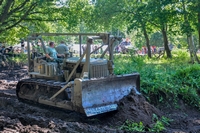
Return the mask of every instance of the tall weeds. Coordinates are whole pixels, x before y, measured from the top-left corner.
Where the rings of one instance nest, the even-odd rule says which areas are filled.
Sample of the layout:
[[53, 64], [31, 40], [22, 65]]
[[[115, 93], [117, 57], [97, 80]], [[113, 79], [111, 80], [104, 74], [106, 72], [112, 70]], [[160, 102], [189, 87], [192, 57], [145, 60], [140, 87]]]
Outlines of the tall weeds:
[[141, 79], [141, 91], [146, 98], [151, 102], [155, 104], [163, 103], [167, 102], [176, 105], [179, 99], [183, 100], [185, 103], [196, 107], [200, 109], [200, 100], [199, 96], [200, 92], [200, 64], [189, 64], [189, 54], [185, 51], [172, 51], [173, 59], [167, 59], [163, 58], [159, 59], [155, 58], [149, 59], [145, 57], [129, 55], [120, 55], [114, 58], [115, 66], [115, 74], [122, 74], [131, 73], [136, 71], [140, 73]]

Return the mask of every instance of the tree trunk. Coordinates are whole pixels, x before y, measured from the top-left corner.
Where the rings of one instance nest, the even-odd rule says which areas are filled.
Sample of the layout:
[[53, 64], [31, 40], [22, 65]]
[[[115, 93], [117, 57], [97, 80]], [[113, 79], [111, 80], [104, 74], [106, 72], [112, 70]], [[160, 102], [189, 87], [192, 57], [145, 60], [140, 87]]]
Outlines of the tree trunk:
[[[199, 64], [200, 63], [197, 54], [196, 56], [196, 51], [197, 51], [195, 46], [194, 43], [192, 35], [192, 31], [191, 30], [187, 30], [189, 31], [186, 31], [188, 42], [188, 46], [190, 54], [191, 61], [193, 64], [196, 60]], [[191, 26], [189, 22], [188, 23], [188, 19], [185, 3], [185, 1], [184, 0], [182, 1], [183, 7], [183, 9], [185, 13], [184, 12], [184, 17], [185, 25], [187, 29], [191, 29]], [[200, 17], [198, 13], [198, 23], [200, 23]], [[200, 33], [199, 29], [200, 31], [199, 25], [198, 28], [198, 33]], [[198, 5], [199, 7], [200, 2]]]
[[200, 65], [200, 62], [196, 53], [197, 49], [196, 51], [196, 48], [194, 44], [193, 37], [192, 35], [188, 35], [187, 37], [188, 39], [188, 43], [190, 54], [191, 61], [193, 64], [196, 60]]
[[148, 57], [151, 58], [152, 56], [151, 55], [151, 51], [149, 38], [146, 30], [146, 26], [145, 23], [144, 23], [141, 21], [143, 32], [144, 37], [145, 37], [147, 49], [148, 51]]
[[164, 44], [164, 48], [166, 52], [167, 56], [167, 58], [172, 58], [171, 52], [168, 45], [168, 39], [166, 31], [164, 27], [163, 25], [162, 32]]
[[[198, 49], [200, 49], [200, 10], [198, 13]], [[198, 5], [199, 5], [198, 7], [200, 8], [200, 7], [200, 1]]]
[[190, 55], [190, 62], [193, 63], [194, 63], [194, 58], [192, 53], [191, 40], [191, 36], [189, 35], [187, 35], [188, 46]]
[[146, 42], [147, 50], [148, 48], [148, 57], [151, 58], [152, 57], [151, 54], [150, 42], [149, 39], [146, 29], [144, 27], [144, 31], [143, 31]]

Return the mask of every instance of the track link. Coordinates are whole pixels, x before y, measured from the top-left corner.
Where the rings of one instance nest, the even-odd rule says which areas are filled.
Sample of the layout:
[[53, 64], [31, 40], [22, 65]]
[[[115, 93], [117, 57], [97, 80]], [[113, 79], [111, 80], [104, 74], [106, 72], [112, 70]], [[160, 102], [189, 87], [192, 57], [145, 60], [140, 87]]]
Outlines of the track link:
[[[18, 82], [16, 89], [16, 93], [19, 100], [28, 100], [36, 102], [38, 102], [38, 99], [41, 98], [49, 98], [64, 86], [68, 83], [64, 82], [60, 82], [53, 80], [38, 79], [34, 78], [30, 78], [28, 79], [24, 79]], [[69, 100], [70, 98], [70, 94], [69, 96], [70, 90], [69, 88], [66, 94], [66, 91], [63, 92], [57, 96], [57, 100]]]

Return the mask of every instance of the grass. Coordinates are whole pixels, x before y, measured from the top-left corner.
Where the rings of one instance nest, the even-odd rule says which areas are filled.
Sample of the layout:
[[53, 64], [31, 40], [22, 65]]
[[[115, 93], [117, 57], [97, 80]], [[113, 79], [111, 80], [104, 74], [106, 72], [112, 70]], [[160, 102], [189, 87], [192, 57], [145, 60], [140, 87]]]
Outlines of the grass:
[[119, 129], [124, 130], [130, 132], [146, 132], [146, 131], [150, 132], [154, 132], [158, 133], [164, 130], [166, 130], [165, 126], [169, 125], [169, 122], [172, 121], [174, 121], [165, 117], [164, 116], [159, 119], [154, 113], [153, 116], [152, 120], [156, 122], [151, 126], [153, 127], [149, 128], [148, 128], [144, 126], [142, 122], [137, 123], [132, 121], [126, 120], [124, 123]]

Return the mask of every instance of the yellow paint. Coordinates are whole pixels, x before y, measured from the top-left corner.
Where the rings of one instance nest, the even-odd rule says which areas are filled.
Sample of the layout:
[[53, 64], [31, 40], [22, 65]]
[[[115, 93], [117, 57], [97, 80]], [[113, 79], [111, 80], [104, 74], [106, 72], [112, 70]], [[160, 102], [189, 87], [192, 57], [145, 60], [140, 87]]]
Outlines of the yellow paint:
[[42, 65], [40, 65], [39, 64], [38, 69], [41, 69], [42, 67]]

